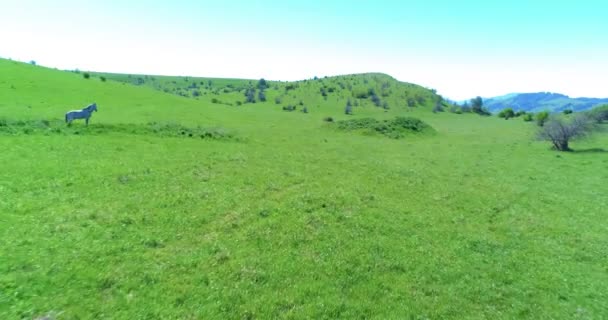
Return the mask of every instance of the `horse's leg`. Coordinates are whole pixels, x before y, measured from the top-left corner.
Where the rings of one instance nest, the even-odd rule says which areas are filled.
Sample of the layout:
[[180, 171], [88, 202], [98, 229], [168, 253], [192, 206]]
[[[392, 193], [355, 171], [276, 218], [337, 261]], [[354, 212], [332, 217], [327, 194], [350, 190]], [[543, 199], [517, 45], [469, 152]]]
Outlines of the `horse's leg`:
[[89, 117], [87, 117], [85, 121], [86, 121], [86, 126], [88, 126], [89, 122]]

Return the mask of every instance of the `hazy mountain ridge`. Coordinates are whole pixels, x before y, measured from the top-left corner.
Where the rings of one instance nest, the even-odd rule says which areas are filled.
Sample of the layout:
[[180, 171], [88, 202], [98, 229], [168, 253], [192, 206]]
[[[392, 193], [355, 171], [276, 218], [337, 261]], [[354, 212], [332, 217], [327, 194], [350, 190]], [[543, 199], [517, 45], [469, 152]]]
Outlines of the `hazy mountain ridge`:
[[506, 108], [512, 108], [516, 111], [530, 111], [534, 112], [546, 110], [553, 112], [560, 112], [564, 110], [583, 111], [591, 109], [598, 105], [608, 103], [608, 98], [588, 98], [584, 97], [578, 98], [572, 98], [564, 94], [545, 92], [531, 93], [511, 94], [500, 97], [488, 98], [485, 102], [485, 106], [492, 112], [497, 112]]

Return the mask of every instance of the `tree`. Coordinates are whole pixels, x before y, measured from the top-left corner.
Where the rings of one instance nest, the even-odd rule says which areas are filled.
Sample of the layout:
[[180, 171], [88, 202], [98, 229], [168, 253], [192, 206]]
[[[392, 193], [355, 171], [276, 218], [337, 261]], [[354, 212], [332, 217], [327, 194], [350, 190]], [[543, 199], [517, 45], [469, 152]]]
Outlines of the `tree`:
[[597, 122], [597, 123], [601, 123], [605, 121], [608, 121], [608, 104], [607, 104], [596, 107], [588, 112], [591, 118]]
[[506, 120], [510, 119], [511, 118], [515, 117], [515, 113], [512, 108], [505, 108], [507, 109], [503, 109], [498, 115], [498, 117], [503, 118]]
[[563, 114], [568, 115], [573, 113], [573, 110], [567, 109], [565, 110], [563, 110]]
[[538, 125], [538, 126], [543, 127], [546, 121], [548, 120], [549, 116], [549, 112], [545, 111], [543, 111], [536, 114], [536, 121]]
[[434, 112], [432, 113], [444, 112], [444, 109], [442, 104], [439, 100], [435, 105], [432, 111]]
[[534, 115], [531, 113], [527, 113], [523, 116], [523, 120], [526, 122], [530, 122], [534, 120]]
[[31, 59], [30, 64], [35, 66], [36, 65], [36, 61], [32, 60]]
[[103, 83], [104, 82], [106, 81], [106, 78], [103, 76], [101, 76], [100, 79]]
[[255, 94], [256, 90], [254, 88], [250, 88], [246, 90], [245, 95], [246, 99], [246, 103], [254, 103], [256, 102], [255, 98]]
[[549, 141], [553, 144], [553, 148], [558, 151], [571, 151], [569, 144], [570, 140], [582, 137], [586, 135], [593, 130], [592, 120], [587, 115], [580, 114], [568, 120], [557, 116], [550, 118], [538, 132], [538, 138], [542, 140]]
[[262, 91], [268, 88], [268, 84], [266, 80], [263, 78], [258, 81], [257, 88]]
[[263, 102], [267, 101], [266, 100], [265, 92], [262, 90], [260, 90], [258, 94], [258, 97], [259, 101]]
[[345, 109], [345, 113], [346, 115], [350, 115], [354, 114], [352, 112], [352, 105], [350, 100], [350, 98], [347, 102]]
[[90, 74], [85, 72], [84, 74], [83, 72], [83, 76], [85, 79], [89, 79], [90, 78]]
[[480, 115], [490, 115], [490, 113], [488, 111], [483, 108], [483, 99], [479, 96], [477, 96], [477, 97], [470, 100], [471, 107], [471, 111]]

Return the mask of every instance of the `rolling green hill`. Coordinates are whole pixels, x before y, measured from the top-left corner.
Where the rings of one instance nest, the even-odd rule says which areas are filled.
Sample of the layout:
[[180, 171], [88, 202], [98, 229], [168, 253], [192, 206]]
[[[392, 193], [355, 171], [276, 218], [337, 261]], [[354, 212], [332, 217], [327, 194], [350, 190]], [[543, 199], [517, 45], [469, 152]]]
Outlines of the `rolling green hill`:
[[[92, 74], [87, 80], [81, 73], [54, 70], [0, 59], [0, 275], [0, 319], [288, 319], [529, 318], [579, 319], [607, 317], [606, 235], [606, 152], [608, 137], [602, 134], [571, 144], [577, 152], [557, 154], [545, 143], [535, 141], [533, 124], [474, 115], [430, 112], [438, 97], [431, 91], [378, 74], [353, 75], [295, 82], [269, 82], [264, 103], [259, 101], [258, 81]], [[78, 121], [68, 128], [62, 121], [64, 112], [93, 102], [99, 106], [88, 128]], [[256, 103], [246, 103], [246, 91], [256, 87]], [[354, 115], [344, 115], [344, 107], [350, 98]], [[379, 108], [371, 99], [373, 93], [381, 100]], [[292, 104], [296, 112], [282, 111]]]

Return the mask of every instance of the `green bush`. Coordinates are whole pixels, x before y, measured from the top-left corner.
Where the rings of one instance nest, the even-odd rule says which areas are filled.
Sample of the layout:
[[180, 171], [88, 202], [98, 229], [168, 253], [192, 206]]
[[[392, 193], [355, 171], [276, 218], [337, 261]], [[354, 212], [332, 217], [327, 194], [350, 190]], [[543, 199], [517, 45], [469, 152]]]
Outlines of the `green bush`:
[[538, 126], [543, 127], [549, 117], [549, 112], [547, 111], [542, 111], [542, 112], [537, 113], [535, 118], [538, 125]]

